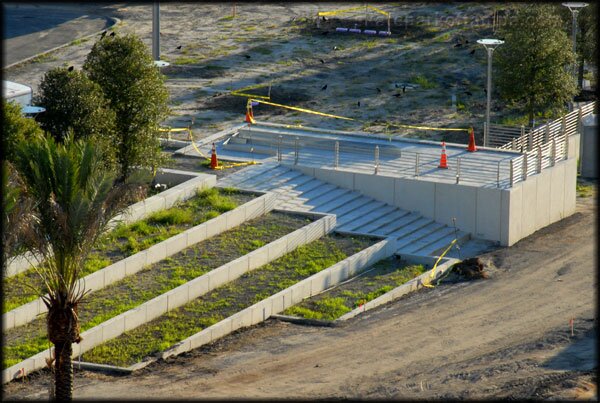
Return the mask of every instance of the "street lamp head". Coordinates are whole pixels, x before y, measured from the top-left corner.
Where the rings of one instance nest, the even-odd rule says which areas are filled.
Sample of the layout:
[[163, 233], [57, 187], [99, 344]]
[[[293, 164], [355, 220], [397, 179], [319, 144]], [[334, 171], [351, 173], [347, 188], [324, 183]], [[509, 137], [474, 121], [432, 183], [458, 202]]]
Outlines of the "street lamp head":
[[493, 39], [480, 39], [476, 42], [487, 48], [492, 48], [492, 49], [504, 43], [504, 41], [503, 40]]
[[567, 3], [562, 3], [562, 5], [568, 8], [571, 12], [575, 12], [580, 11], [578, 10], [585, 7], [589, 4], [582, 2], [565, 2]]
[[166, 67], [170, 65], [171, 64], [165, 61], [159, 60], [154, 60], [153, 63], [156, 67]]

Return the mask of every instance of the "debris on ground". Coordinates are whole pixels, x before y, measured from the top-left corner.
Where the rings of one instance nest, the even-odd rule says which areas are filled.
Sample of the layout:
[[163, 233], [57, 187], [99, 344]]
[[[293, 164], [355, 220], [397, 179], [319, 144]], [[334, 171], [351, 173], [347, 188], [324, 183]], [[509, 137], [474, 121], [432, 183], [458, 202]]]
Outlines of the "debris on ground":
[[470, 258], [458, 263], [453, 266], [453, 272], [459, 275], [468, 279], [474, 279], [489, 278], [488, 274], [484, 270], [484, 265], [480, 258]]

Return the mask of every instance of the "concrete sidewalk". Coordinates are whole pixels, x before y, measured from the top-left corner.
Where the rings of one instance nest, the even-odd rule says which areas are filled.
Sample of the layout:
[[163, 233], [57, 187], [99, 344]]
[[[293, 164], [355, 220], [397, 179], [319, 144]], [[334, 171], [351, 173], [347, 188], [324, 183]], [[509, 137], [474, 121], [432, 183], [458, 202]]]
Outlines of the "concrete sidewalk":
[[3, 43], [4, 49], [3, 68], [7, 68], [39, 55], [67, 45], [75, 40], [101, 31], [115, 24], [117, 20], [112, 17], [113, 8], [108, 4], [64, 3], [45, 3], [35, 4], [3, 3], [4, 19]]

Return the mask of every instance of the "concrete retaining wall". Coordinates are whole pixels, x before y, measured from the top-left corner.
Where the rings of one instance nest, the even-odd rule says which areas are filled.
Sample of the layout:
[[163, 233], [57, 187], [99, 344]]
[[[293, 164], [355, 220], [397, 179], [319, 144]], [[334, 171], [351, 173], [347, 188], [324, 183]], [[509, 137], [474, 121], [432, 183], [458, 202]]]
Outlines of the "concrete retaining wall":
[[[292, 251], [299, 246], [313, 241], [332, 231], [336, 224], [335, 215], [322, 215], [322, 218], [299, 229], [248, 254], [211, 271], [132, 309], [106, 321], [99, 325], [82, 333], [82, 340], [79, 344], [73, 343], [73, 358], [103, 343], [158, 317], [167, 312], [185, 304], [224, 284], [237, 278], [247, 272], [255, 269]], [[44, 359], [50, 353], [46, 350], [2, 371], [2, 382], [6, 383], [18, 377], [21, 369], [27, 374], [33, 371], [43, 368], [46, 364]]]
[[454, 226], [452, 218], [456, 218], [456, 227], [475, 237], [498, 242], [504, 246], [512, 245], [521, 239], [546, 226], [570, 215], [575, 211], [576, 162], [579, 140], [579, 135], [569, 136], [569, 159], [557, 162], [555, 166], [544, 169], [540, 174], [529, 176], [526, 181], [516, 183], [512, 188], [503, 189], [436, 182], [420, 179], [398, 178], [382, 175], [358, 173], [340, 169], [317, 168], [289, 165], [289, 167], [329, 183], [348, 189], [358, 191], [370, 197], [405, 210], [415, 212], [443, 224]]
[[[171, 207], [177, 202], [181, 200], [186, 200], [194, 196], [198, 190], [200, 190], [212, 187], [216, 184], [216, 176], [191, 172], [168, 169], [161, 169], [155, 177], [153, 183], [161, 183], [170, 186], [167, 190], [130, 206], [125, 213], [116, 217], [109, 223], [108, 228], [113, 228], [119, 221], [128, 224], [137, 221], [154, 212]], [[13, 276], [29, 269], [40, 262], [31, 253], [27, 253], [22, 256], [18, 256], [8, 265], [4, 274], [7, 277]]]
[[[267, 193], [261, 196], [216, 217], [153, 246], [112, 264], [85, 277], [81, 281], [85, 288], [93, 291], [98, 290], [139, 271], [146, 266], [157, 262], [199, 242], [237, 226], [246, 221], [264, 214], [272, 210], [277, 196], [272, 193]], [[48, 310], [40, 298], [3, 314], [2, 319], [4, 331], [23, 325], [33, 320], [38, 315]]]
[[297, 283], [290, 287], [277, 293], [215, 324], [184, 340], [162, 353], [162, 358], [180, 354], [191, 350], [213, 341], [243, 327], [251, 326], [267, 319], [270, 315], [279, 313], [303, 300], [319, 293], [330, 287], [339, 283], [358, 273], [380, 260], [392, 255], [396, 249], [396, 244], [392, 240], [386, 239], [349, 257], [338, 263]]
[[[387, 303], [399, 298], [411, 292], [421, 288], [425, 285], [435, 281], [443, 275], [461, 260], [450, 258], [443, 258], [436, 268], [433, 279], [430, 277], [432, 273], [433, 269], [426, 272], [397, 287], [375, 299], [370, 301], [338, 318], [335, 322], [345, 321], [358, 315], [366, 311]], [[414, 255], [401, 254], [401, 258], [414, 264], [422, 264], [428, 267], [433, 267], [438, 257], [434, 257]]]

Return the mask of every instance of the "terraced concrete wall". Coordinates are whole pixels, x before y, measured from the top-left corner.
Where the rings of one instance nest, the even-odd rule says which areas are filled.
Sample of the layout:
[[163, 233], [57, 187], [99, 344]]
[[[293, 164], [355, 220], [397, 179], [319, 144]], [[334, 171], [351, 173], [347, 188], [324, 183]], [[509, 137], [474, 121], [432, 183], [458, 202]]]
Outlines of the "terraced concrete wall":
[[[177, 202], [181, 200], [186, 200], [194, 196], [198, 190], [200, 190], [212, 187], [216, 184], [216, 176], [169, 169], [162, 169], [157, 174], [155, 178], [155, 183], [166, 183], [170, 188], [160, 193], [130, 206], [125, 213], [114, 218], [109, 224], [108, 228], [112, 228], [120, 221], [126, 223], [131, 223], [141, 219], [146, 216], [159, 210], [172, 207]], [[32, 254], [28, 252], [21, 256], [15, 257], [6, 268], [5, 276], [9, 277], [27, 270], [39, 263], [37, 258]]]
[[392, 255], [396, 249], [395, 241], [386, 239], [347, 258], [330, 267], [303, 280], [288, 288], [277, 293], [213, 325], [182, 341], [162, 354], [162, 358], [180, 354], [191, 350], [213, 341], [243, 327], [251, 326], [266, 320], [270, 315], [279, 313], [292, 306], [334, 285], [338, 284], [380, 260]]
[[540, 229], [574, 213], [576, 197], [576, 159], [579, 135], [574, 135], [569, 138], [569, 158], [556, 163], [554, 167], [547, 168], [508, 189], [500, 189], [493, 187], [479, 187], [460, 184], [443, 183], [417, 179], [398, 178], [382, 175], [358, 173], [340, 169], [316, 168], [295, 165], [286, 165], [303, 173], [335, 185], [360, 192], [375, 199], [406, 210], [416, 212], [440, 223], [452, 226], [456, 217], [456, 227], [471, 234], [475, 237], [498, 242], [504, 246], [509, 246]]
[[[404, 295], [421, 288], [426, 284], [434, 282], [452, 268], [453, 265], [459, 262], [459, 259], [447, 258], [443, 258], [436, 268], [435, 272], [431, 269], [407, 282], [397, 287], [375, 299], [370, 301], [338, 318], [336, 321], [344, 321], [354, 317], [361, 313], [392, 301], [399, 298]], [[402, 254], [401, 257], [407, 261], [416, 264], [421, 264], [433, 267], [438, 257], [434, 257]], [[433, 279], [431, 276], [433, 273]]]
[[[298, 247], [317, 239], [332, 231], [336, 223], [334, 215], [321, 215], [322, 218], [299, 229], [250, 253], [209, 272], [170, 291], [140, 305], [82, 333], [82, 340], [79, 344], [73, 343], [73, 358], [105, 342], [158, 317], [167, 312], [185, 304], [224, 284], [237, 278], [247, 272], [255, 269], [294, 250]], [[27, 374], [46, 366], [45, 359], [50, 354], [47, 350], [2, 371], [2, 382], [6, 384], [17, 377], [22, 373]]]
[[[141, 270], [146, 266], [157, 262], [199, 242], [237, 226], [246, 221], [263, 215], [272, 210], [276, 200], [275, 194], [267, 193], [232, 210], [159, 243], [93, 273], [80, 280], [85, 289], [93, 291], [103, 288], [125, 277], [133, 274]], [[23, 325], [35, 319], [37, 315], [46, 312], [47, 307], [40, 298], [3, 314], [2, 319], [4, 331]]]

